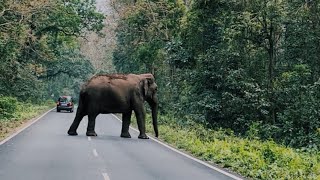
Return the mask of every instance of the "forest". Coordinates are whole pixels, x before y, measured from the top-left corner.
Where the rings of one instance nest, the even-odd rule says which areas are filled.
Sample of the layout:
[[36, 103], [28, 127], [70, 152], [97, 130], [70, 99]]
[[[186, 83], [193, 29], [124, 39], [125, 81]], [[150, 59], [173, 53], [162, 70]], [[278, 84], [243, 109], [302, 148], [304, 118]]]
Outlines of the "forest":
[[18, 102], [33, 103], [40, 103], [52, 98], [56, 98], [63, 93], [74, 95], [79, 89], [79, 85], [90, 73], [94, 73], [94, 68], [90, 62], [80, 51], [79, 38], [83, 36], [86, 31], [92, 31], [99, 32], [103, 27], [103, 23], [104, 16], [96, 11], [94, 2], [89, 0], [83, 1], [73, 0], [69, 1], [29, 0], [25, 1], [5, 0], [1, 0], [0, 5], [0, 101], [0, 119], [10, 118], [17, 107]]
[[[188, 145], [178, 144], [172, 138], [173, 134], [163, 140], [174, 142], [177, 147], [188, 150], [194, 155], [232, 169], [248, 177], [260, 179], [272, 179], [282, 177], [289, 179], [317, 179], [320, 175], [320, 28], [320, 0], [127, 0], [110, 0], [110, 5], [114, 10], [117, 25], [104, 24], [105, 16], [97, 11], [93, 0], [28, 0], [24, 1], [8, 0], [0, 0], [0, 122], [15, 117], [15, 111], [27, 103], [35, 103], [39, 104], [63, 94], [70, 94], [77, 97], [81, 84], [93, 74], [104, 72], [113, 72], [114, 70], [102, 70], [93, 65], [93, 59], [81, 52], [81, 40], [86, 39], [86, 33], [93, 32], [103, 39], [107, 32], [103, 28], [111, 28], [115, 35], [112, 53], [106, 51], [104, 59], [110, 62], [117, 73], [153, 73], [159, 88], [160, 114], [159, 124], [169, 133], [168, 128], [176, 128], [182, 133], [191, 134], [202, 140], [185, 140]], [[219, 140], [236, 145], [240, 140], [243, 146], [239, 149], [231, 149], [230, 152], [242, 152], [250, 141], [268, 143], [252, 149], [262, 148], [263, 161], [249, 168], [256, 159], [244, 160], [241, 164], [239, 159], [227, 159], [225, 153], [223, 157], [212, 155], [225, 149], [211, 151], [203, 147], [199, 153], [200, 145]], [[285, 169], [275, 169], [286, 164], [294, 167], [292, 171]], [[294, 153], [301, 153], [296, 163], [289, 160], [299, 156]], [[278, 145], [289, 150], [271, 149]], [[198, 145], [194, 149], [189, 149], [191, 143]], [[232, 145], [224, 143], [223, 147]]]
[[95, 69], [93, 64], [87, 56], [81, 52], [81, 39], [85, 39], [88, 32], [96, 32], [99, 36], [103, 37], [101, 31], [103, 28], [104, 15], [96, 11], [95, 2], [90, 0], [79, 1], [75, 0], [66, 1], [60, 0], [55, 1], [47, 0], [0, 0], [0, 139], [4, 138], [27, 120], [48, 109], [54, 107], [55, 103], [60, 95], [71, 95], [76, 97], [80, 89], [80, 85], [91, 75], [95, 73]]
[[162, 112], [172, 114], [178, 117], [187, 118], [212, 128], [227, 128], [232, 130], [237, 134], [246, 136], [249, 132], [263, 139], [271, 138], [282, 144], [294, 147], [301, 147], [320, 148], [320, 142], [320, 39], [320, 1], [252, 0], [241, 1], [233, 0], [208, 0], [189, 1], [155, 0], [153, 1], [138, 1], [133, 4], [128, 3], [121, 17], [117, 31], [117, 47], [114, 52], [114, 65], [119, 72], [154, 72], [159, 86], [159, 90]]
[[176, 0], [139, 0], [137, 1], [122, 1], [119, 6], [121, 10], [117, 30], [116, 28], [117, 44], [113, 54], [113, 64], [118, 72], [133, 73], [153, 72], [159, 87], [159, 96], [161, 112], [161, 120], [160, 137], [177, 147], [183, 149], [204, 160], [217, 163], [224, 167], [229, 168], [247, 177], [255, 179], [318, 179], [320, 170], [320, 52], [320, 0], [309, 1], [301, 0]]

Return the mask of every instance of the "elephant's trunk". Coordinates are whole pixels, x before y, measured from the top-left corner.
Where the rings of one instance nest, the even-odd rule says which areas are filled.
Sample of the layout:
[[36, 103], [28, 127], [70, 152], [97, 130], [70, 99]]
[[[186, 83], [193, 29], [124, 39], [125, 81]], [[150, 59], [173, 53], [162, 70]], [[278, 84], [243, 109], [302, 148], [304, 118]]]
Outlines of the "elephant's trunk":
[[152, 111], [152, 118], [153, 124], [155, 135], [157, 138], [158, 136], [158, 128], [157, 119], [158, 103], [152, 103], [151, 107]]

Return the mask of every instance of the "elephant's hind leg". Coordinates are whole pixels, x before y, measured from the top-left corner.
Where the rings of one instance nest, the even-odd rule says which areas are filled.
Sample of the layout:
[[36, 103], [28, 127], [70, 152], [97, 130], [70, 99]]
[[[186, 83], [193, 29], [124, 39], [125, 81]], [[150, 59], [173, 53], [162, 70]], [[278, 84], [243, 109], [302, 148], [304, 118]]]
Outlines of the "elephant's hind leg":
[[97, 136], [97, 133], [95, 131], [95, 124], [96, 118], [98, 114], [89, 114], [88, 117], [88, 123], [86, 135], [89, 136]]
[[131, 138], [131, 136], [129, 132], [129, 128], [131, 121], [131, 119], [132, 111], [125, 113], [122, 114], [122, 126], [121, 135], [119, 136], [126, 138]]
[[80, 112], [77, 112], [76, 116], [73, 122], [68, 131], [68, 134], [74, 136], [79, 134], [76, 132], [76, 131], [80, 123], [84, 116], [85, 115]]

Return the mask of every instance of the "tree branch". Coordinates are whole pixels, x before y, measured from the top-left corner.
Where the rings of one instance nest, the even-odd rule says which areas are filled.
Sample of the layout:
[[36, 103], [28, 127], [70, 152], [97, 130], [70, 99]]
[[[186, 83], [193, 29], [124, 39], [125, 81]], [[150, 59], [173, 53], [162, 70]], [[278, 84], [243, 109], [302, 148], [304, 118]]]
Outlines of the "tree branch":
[[2, 9], [4, 10], [0, 12], [0, 17], [4, 15], [5, 12], [9, 10], [10, 9]]

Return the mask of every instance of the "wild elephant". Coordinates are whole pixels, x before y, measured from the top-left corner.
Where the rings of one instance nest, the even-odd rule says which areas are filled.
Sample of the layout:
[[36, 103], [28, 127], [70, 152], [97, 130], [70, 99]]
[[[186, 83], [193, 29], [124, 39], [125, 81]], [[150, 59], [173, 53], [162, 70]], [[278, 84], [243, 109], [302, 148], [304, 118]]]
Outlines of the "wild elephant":
[[98, 114], [118, 113], [122, 113], [122, 124], [121, 137], [130, 138], [129, 129], [131, 119], [132, 111], [134, 111], [136, 116], [139, 131], [140, 131], [138, 138], [143, 139], [148, 139], [145, 127], [145, 113], [144, 102], [147, 101], [151, 108], [152, 112], [152, 118], [155, 135], [158, 138], [157, 115], [158, 106], [157, 91], [157, 87], [153, 74], [142, 74], [138, 75], [134, 74], [123, 75], [119, 74], [113, 74], [107, 75], [98, 75], [94, 76], [83, 85], [80, 92], [79, 103], [75, 118], [68, 131], [68, 135], [78, 135], [76, 131], [81, 121], [85, 115], [88, 115], [88, 123], [86, 135], [89, 136], [97, 136], [95, 129], [95, 121]]

